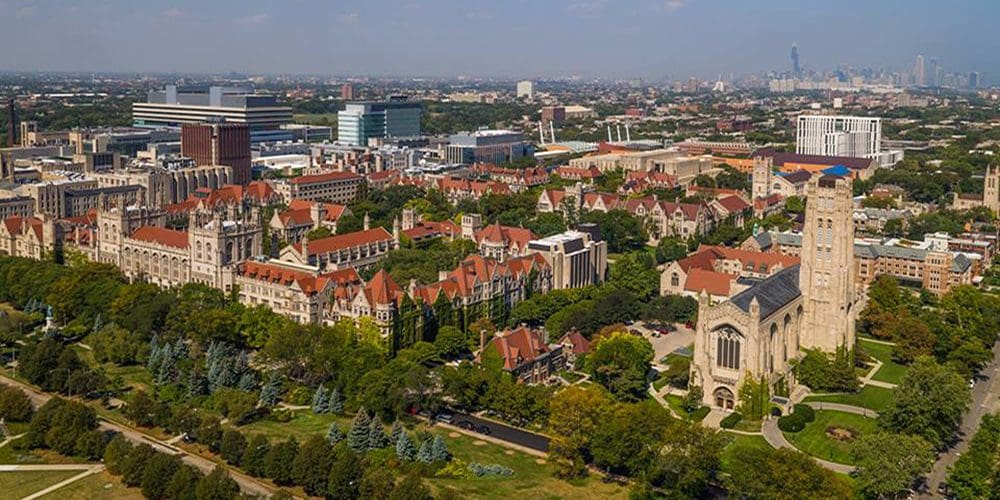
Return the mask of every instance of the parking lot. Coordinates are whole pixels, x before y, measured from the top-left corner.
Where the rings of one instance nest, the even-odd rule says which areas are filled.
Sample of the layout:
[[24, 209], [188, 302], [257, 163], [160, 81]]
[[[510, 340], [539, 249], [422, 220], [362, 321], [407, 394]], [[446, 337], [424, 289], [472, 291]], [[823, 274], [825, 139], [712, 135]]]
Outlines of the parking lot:
[[683, 324], [675, 324], [672, 326], [676, 329], [668, 334], [661, 334], [657, 337], [653, 335], [654, 331], [643, 322], [638, 322], [628, 328], [641, 332], [643, 336], [649, 340], [655, 352], [654, 361], [658, 363], [660, 359], [679, 348], [683, 348], [693, 343], [695, 333], [693, 329], [689, 329]]

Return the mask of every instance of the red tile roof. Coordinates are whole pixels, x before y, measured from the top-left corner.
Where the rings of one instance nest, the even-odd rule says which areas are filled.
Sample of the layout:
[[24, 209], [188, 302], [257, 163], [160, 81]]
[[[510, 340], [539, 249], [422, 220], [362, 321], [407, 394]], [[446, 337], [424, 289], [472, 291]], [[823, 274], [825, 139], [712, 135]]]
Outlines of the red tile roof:
[[689, 271], [684, 286], [685, 290], [699, 293], [704, 291], [713, 296], [729, 296], [732, 281], [738, 277], [733, 274], [721, 273], [705, 269], [696, 268]]
[[572, 354], [585, 354], [591, 351], [591, 342], [577, 330], [572, 330], [567, 333], [560, 339], [558, 343], [564, 345], [570, 345]]
[[132, 233], [131, 238], [135, 240], [150, 242], [172, 247], [185, 249], [189, 247], [189, 240], [187, 232], [151, 226], [141, 226]]
[[400, 296], [403, 293], [401, 288], [384, 269], [380, 269], [366, 285], [364, 289], [365, 293], [370, 305], [382, 305], [394, 303]]
[[42, 227], [43, 223], [42, 220], [35, 217], [12, 216], [4, 220], [4, 223], [8, 231], [11, 235], [20, 234], [28, 229], [35, 233], [37, 239], [41, 241], [43, 237]]
[[[349, 248], [376, 243], [383, 241], [393, 242], [393, 235], [381, 227], [377, 227], [372, 229], [332, 236], [308, 242], [308, 255], [314, 255], [330, 253]], [[302, 244], [298, 243], [293, 245], [296, 251], [301, 253], [302, 249]]]
[[512, 370], [523, 364], [533, 361], [543, 355], [550, 352], [549, 348], [543, 341], [543, 337], [540, 332], [524, 327], [520, 327], [516, 329], [498, 334], [491, 342], [504, 361], [504, 369]]
[[354, 268], [347, 268], [329, 273], [319, 275], [278, 265], [253, 261], [247, 261], [240, 270], [240, 275], [261, 281], [289, 286], [296, 282], [304, 294], [311, 295], [323, 290], [329, 284], [340, 286], [360, 285], [361, 279]]
[[718, 200], [719, 204], [725, 208], [730, 213], [738, 213], [752, 208], [750, 205], [737, 196], [728, 196]]
[[475, 238], [478, 243], [486, 242], [501, 243], [508, 247], [515, 246], [522, 249], [526, 247], [528, 242], [536, 238], [533, 232], [525, 228], [506, 226], [501, 225], [497, 222], [488, 226], [476, 233]]

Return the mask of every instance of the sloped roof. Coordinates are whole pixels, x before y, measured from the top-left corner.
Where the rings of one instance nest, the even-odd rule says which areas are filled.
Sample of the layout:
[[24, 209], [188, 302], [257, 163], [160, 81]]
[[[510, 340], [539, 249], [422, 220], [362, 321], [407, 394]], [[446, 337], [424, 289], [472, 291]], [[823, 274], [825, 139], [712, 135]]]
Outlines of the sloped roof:
[[402, 292], [401, 288], [391, 277], [387, 271], [380, 269], [366, 285], [364, 289], [366, 295], [371, 305], [382, 304], [390, 304], [395, 302]]
[[151, 242], [167, 246], [184, 249], [189, 248], [189, 240], [187, 232], [168, 229], [160, 227], [148, 226], [141, 226], [132, 233], [131, 238], [135, 240]]
[[685, 281], [684, 288], [687, 291], [695, 292], [699, 293], [703, 291], [714, 296], [728, 296], [731, 289], [731, 284], [733, 280], [737, 279], [737, 275], [717, 272], [709, 269], [694, 268], [690, 270]]
[[[329, 253], [349, 248], [375, 243], [382, 241], [393, 241], [393, 236], [381, 226], [376, 228], [349, 233], [327, 237], [308, 242], [308, 255], [313, 255]], [[298, 243], [293, 245], [296, 251], [302, 253], [302, 244]]]
[[794, 265], [764, 279], [757, 284], [731, 298], [730, 301], [742, 311], [749, 312], [751, 302], [756, 299], [760, 308], [760, 319], [767, 318], [779, 309], [796, 299], [802, 294], [799, 288], [799, 265]]
[[288, 182], [295, 185], [327, 182], [341, 180], [362, 180], [363, 178], [359, 175], [349, 172], [329, 172], [327, 173], [301, 176], [289, 179]]
[[499, 334], [493, 339], [492, 343], [504, 361], [504, 369], [512, 370], [523, 364], [530, 362], [550, 352], [549, 348], [542, 340], [542, 335], [538, 332], [527, 327], [520, 327], [513, 330]]

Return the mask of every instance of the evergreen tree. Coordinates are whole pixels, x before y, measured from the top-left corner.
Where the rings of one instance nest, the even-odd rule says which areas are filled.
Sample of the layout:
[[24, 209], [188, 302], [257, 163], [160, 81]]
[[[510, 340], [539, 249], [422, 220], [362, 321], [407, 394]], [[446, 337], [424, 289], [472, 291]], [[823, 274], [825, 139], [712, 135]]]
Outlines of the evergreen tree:
[[156, 337], [154, 336], [150, 343], [150, 348], [146, 366], [148, 371], [153, 374], [158, 374], [160, 363], [162, 359], [160, 348]]
[[443, 439], [440, 435], [436, 435], [433, 440], [431, 447], [431, 452], [434, 462], [446, 462], [450, 461], [452, 457], [450, 452], [449, 452]]
[[328, 405], [328, 395], [324, 386], [320, 385], [314, 393], [312, 401], [312, 411], [317, 414], [325, 413]]
[[170, 344], [165, 344], [160, 353], [161, 358], [158, 371], [156, 373], [157, 376], [156, 381], [157, 385], [164, 385], [172, 382], [174, 377], [176, 364], [176, 359], [173, 348]]
[[193, 397], [202, 396], [209, 394], [209, 384], [207, 380], [201, 372], [195, 369], [191, 369], [188, 378], [188, 394]]
[[417, 461], [425, 464], [429, 464], [434, 462], [433, 447], [431, 439], [427, 439], [422, 442], [417, 454]]
[[350, 449], [356, 452], [361, 452], [368, 449], [370, 441], [370, 426], [371, 422], [364, 408], [360, 408], [353, 421], [347, 437], [347, 444]]
[[344, 433], [336, 423], [332, 423], [329, 429], [326, 437], [328, 442], [332, 445], [336, 445], [345, 438]]
[[269, 376], [267, 382], [262, 388], [260, 394], [260, 405], [267, 407], [271, 407], [278, 403], [281, 390], [281, 376], [276, 372], [272, 372]]
[[239, 379], [237, 386], [239, 389], [247, 392], [251, 392], [255, 390], [257, 385], [256, 377], [252, 371], [245, 371]]
[[337, 388], [334, 388], [330, 390], [328, 397], [328, 413], [342, 415], [344, 411], [344, 401], [343, 397]]
[[401, 460], [406, 461], [412, 461], [416, 459], [417, 455], [417, 450], [408, 436], [405, 431], [399, 434], [395, 443], [395, 449], [397, 457]]
[[368, 448], [373, 450], [385, 448], [385, 447], [389, 446], [390, 442], [384, 431], [380, 416], [376, 412], [369, 425], [369, 439]]
[[99, 312], [95, 317], [93, 326], [92, 328], [92, 332], [96, 332], [100, 330], [103, 326], [102, 316]]
[[391, 428], [391, 432], [389, 438], [390, 443], [395, 444], [398, 440], [400, 435], [405, 432], [405, 430], [402, 424], [399, 420], [395, 420]]

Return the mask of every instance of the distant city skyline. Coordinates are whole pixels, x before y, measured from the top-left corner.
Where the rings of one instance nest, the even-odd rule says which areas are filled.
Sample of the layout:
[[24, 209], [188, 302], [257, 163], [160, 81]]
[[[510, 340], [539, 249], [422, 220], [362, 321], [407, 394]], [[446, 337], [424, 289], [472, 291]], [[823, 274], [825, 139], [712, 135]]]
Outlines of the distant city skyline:
[[943, 72], [1000, 74], [1000, 58], [996, 57], [992, 22], [1000, 13], [1000, 2], [972, 0], [951, 8], [931, 0], [875, 3], [857, 0], [824, 3], [781, 0], [762, 2], [731, 0], [506, 0], [372, 0], [352, 3], [300, 0], [273, 3], [261, 0], [196, 2], [189, 0], [162, 2], [35, 0], [0, 0], [0, 71], [179, 72], [401, 76], [547, 78], [576, 75], [586, 78], [714, 78], [719, 74], [759, 74], [769, 71], [793, 72], [788, 50], [795, 43], [802, 70], [831, 70], [844, 66], [911, 72], [917, 55], [939, 61]]

